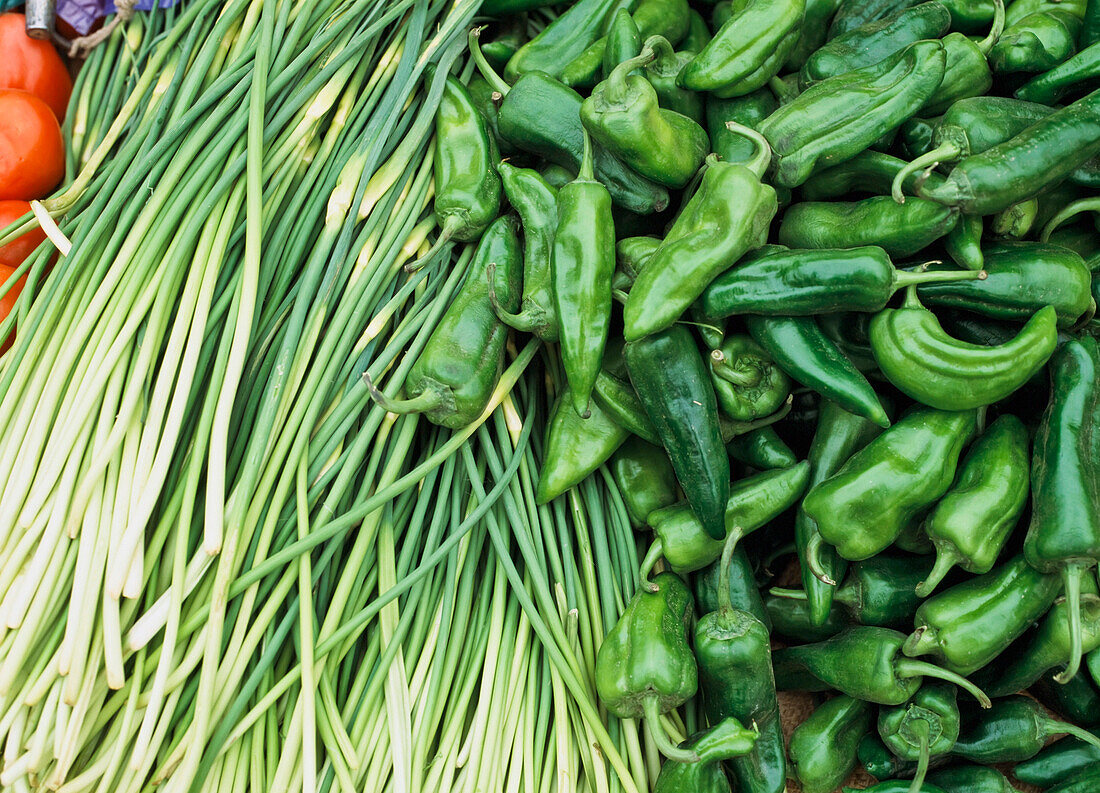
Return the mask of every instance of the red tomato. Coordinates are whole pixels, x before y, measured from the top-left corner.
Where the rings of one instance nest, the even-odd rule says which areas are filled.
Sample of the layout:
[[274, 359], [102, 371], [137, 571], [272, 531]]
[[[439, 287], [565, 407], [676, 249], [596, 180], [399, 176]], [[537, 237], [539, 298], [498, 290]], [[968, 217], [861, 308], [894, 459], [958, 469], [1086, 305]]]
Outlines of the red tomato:
[[[12, 274], [46, 237], [45, 233], [38, 227], [11, 242], [0, 247], [0, 289]], [[30, 204], [25, 201], [8, 200], [0, 202], [0, 229], [4, 228], [30, 211]], [[25, 274], [8, 293], [0, 297], [0, 323], [4, 320], [13, 309], [26, 281]], [[14, 332], [0, 343], [0, 354], [10, 347], [14, 339]]]
[[0, 14], [0, 66], [0, 88], [26, 91], [37, 96], [48, 104], [58, 120], [63, 120], [72, 90], [72, 84], [67, 68], [52, 44], [48, 41], [32, 39], [25, 34], [25, 15], [18, 13]]
[[49, 107], [38, 97], [22, 91], [0, 90], [0, 200], [13, 199], [29, 200], [44, 197], [58, 184], [64, 175], [64, 146], [59, 125]]

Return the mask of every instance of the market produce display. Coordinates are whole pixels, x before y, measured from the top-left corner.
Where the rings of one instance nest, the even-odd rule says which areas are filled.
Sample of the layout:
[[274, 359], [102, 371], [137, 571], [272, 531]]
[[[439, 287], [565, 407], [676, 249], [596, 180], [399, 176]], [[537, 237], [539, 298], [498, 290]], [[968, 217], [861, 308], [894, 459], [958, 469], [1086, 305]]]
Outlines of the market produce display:
[[1100, 783], [1100, 0], [320, 0], [181, 0], [142, 12], [124, 6], [79, 59], [26, 35], [22, 13], [0, 13], [0, 585], [0, 790], [95, 792], [566, 791], [693, 793], [1004, 793], [1016, 789], [1093, 793]]

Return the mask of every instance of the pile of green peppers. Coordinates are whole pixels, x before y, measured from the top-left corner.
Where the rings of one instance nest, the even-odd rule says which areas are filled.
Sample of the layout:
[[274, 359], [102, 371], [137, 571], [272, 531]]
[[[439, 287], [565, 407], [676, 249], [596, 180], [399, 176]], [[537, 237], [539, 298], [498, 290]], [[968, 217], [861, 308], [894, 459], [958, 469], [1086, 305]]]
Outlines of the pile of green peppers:
[[[1016, 763], [1020, 780], [1062, 792], [1100, 790], [1100, 354], [1096, 311], [1100, 290], [1100, 0], [486, 0], [468, 42], [470, 62], [456, 61], [436, 114], [434, 202], [440, 237], [414, 268], [433, 266], [454, 241], [478, 242], [454, 300], [416, 356], [402, 401], [372, 394], [394, 412], [420, 411], [442, 427], [466, 427], [486, 410], [516, 332], [542, 339], [545, 382], [556, 401], [545, 422], [538, 502], [549, 503], [594, 474], [616, 485], [639, 535], [637, 592], [607, 594], [623, 614], [600, 648], [592, 680], [604, 708], [619, 719], [644, 719], [651, 744], [667, 758], [653, 784], [659, 791], [781, 793], [791, 777], [808, 793], [836, 791], [860, 765], [879, 781], [875, 791], [1008, 791], [1002, 763]], [[785, 743], [776, 691], [814, 691], [819, 705]], [[665, 718], [685, 706], [685, 721]]]

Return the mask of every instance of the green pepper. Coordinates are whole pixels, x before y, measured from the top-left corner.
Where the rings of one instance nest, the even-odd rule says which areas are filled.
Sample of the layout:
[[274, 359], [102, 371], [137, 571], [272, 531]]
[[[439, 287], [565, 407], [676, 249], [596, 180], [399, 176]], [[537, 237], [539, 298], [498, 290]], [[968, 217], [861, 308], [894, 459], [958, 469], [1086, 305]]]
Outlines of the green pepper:
[[956, 480], [951, 489], [937, 504], [925, 523], [925, 530], [936, 547], [937, 556], [934, 570], [915, 588], [919, 597], [927, 597], [956, 564], [971, 573], [982, 574], [990, 571], [1023, 510], [1029, 487], [1028, 435], [1024, 425], [1016, 417], [1006, 414], [999, 417], [978, 439], [963, 460]]
[[1057, 576], [1044, 574], [1031, 567], [1022, 556], [1017, 556], [986, 574], [970, 579], [924, 601], [917, 610], [914, 621], [916, 628], [905, 642], [904, 651], [907, 656], [917, 656], [931, 653], [948, 668], [961, 674], [970, 674], [991, 662], [1049, 608], [1059, 591], [1060, 583]]
[[1022, 696], [1013, 696], [996, 700], [992, 708], [981, 713], [964, 712], [963, 726], [953, 751], [956, 756], [985, 764], [1023, 761], [1035, 756], [1043, 747], [1050, 736], [1063, 733], [1070, 734], [1096, 746], [1100, 746], [1100, 738], [1077, 726], [1050, 718], [1035, 700]]
[[800, 83], [804, 88], [822, 80], [878, 63], [919, 40], [940, 38], [949, 30], [952, 16], [944, 6], [936, 2], [925, 2], [903, 10], [886, 18], [866, 23], [832, 39], [809, 57], [800, 73]]
[[959, 734], [960, 717], [955, 686], [941, 682], [931, 682], [923, 684], [906, 705], [880, 709], [878, 720], [878, 731], [885, 744], [900, 758], [918, 762], [909, 793], [921, 790], [929, 765], [930, 757], [950, 753]]
[[800, 643], [823, 641], [836, 635], [851, 626], [851, 622], [842, 608], [835, 606], [827, 610], [825, 620], [818, 624], [812, 622], [807, 602], [799, 600], [769, 595], [762, 600], [772, 625], [772, 630], [775, 635], [785, 640]]
[[1052, 306], [1043, 307], [1031, 317], [1011, 342], [995, 347], [980, 346], [953, 338], [945, 332], [934, 314], [921, 305], [914, 288], [909, 288], [901, 308], [881, 310], [871, 321], [870, 332], [871, 346], [882, 373], [899, 390], [926, 405], [944, 410], [963, 410], [991, 404], [1007, 397], [1029, 380], [1049, 359], [1057, 342], [1057, 312]]
[[739, 435], [733, 438], [726, 446], [731, 458], [758, 470], [763, 471], [787, 468], [796, 465], [798, 461], [793, 451], [785, 444], [772, 427], [768, 426]]
[[706, 97], [706, 124], [712, 150], [722, 161], [743, 163], [752, 159], [758, 150], [754, 141], [726, 126], [730, 121], [753, 129], [779, 106], [771, 90], [764, 88], [740, 97], [723, 99], [710, 95]]
[[1100, 74], [1100, 45], [1094, 43], [1062, 63], [1034, 78], [1013, 93], [1018, 99], [1046, 104], [1054, 104], [1064, 93], [1083, 82], [1094, 81]]
[[684, 51], [676, 52], [665, 38], [655, 35], [645, 42], [655, 51], [655, 60], [645, 66], [645, 75], [656, 93], [660, 107], [683, 115], [700, 125], [704, 124], [704, 110], [703, 97], [695, 92], [684, 89], [677, 84], [677, 78], [681, 70], [692, 57], [692, 53]]
[[[621, 0], [578, 0], [549, 24], [536, 36], [521, 47], [508, 62], [504, 74], [506, 80], [514, 84], [522, 75], [533, 72], [542, 72], [554, 78], [559, 78], [567, 65], [593, 43], [602, 33], [605, 21], [609, 21], [615, 9], [620, 6]], [[602, 61], [602, 51], [596, 61], [597, 67]]]
[[626, 8], [619, 8], [612, 17], [611, 23], [609, 27], [603, 56], [602, 71], [603, 76], [607, 77], [617, 65], [640, 54], [642, 47], [642, 39], [637, 23]]
[[947, 793], [943, 789], [926, 781], [918, 790], [914, 791], [910, 780], [899, 780], [895, 779], [880, 782], [860, 790], [850, 787], [843, 787], [840, 793]]
[[629, 276], [632, 283], [660, 245], [662, 240], [655, 237], [639, 236], [619, 239], [616, 244], [616, 253], [617, 267], [630, 275]]
[[1072, 647], [1067, 668], [1058, 679], [1066, 680], [1076, 674], [1080, 660], [1082, 643], [1080, 613], [1081, 576], [1100, 560], [1100, 354], [1095, 339], [1086, 337], [1066, 342], [1051, 359], [1051, 397], [1036, 433], [1032, 466], [1032, 517], [1024, 545], [1024, 555], [1032, 566], [1044, 573], [1061, 573], [1069, 608], [1069, 623]]
[[635, 436], [628, 439], [613, 455], [609, 463], [610, 472], [622, 496], [630, 519], [635, 528], [646, 526], [649, 513], [671, 505], [677, 501], [677, 486], [674, 473], [667, 455], [664, 450]]
[[1080, 18], [1060, 10], [1051, 10], [1031, 14], [1015, 22], [1010, 22], [989, 53], [989, 64], [996, 73], [1043, 72], [1062, 63], [1076, 52], [1076, 38], [1081, 26]]
[[756, 160], [745, 164], [721, 162], [709, 154], [699, 187], [673, 223], [660, 247], [655, 251], [632, 288], [624, 309], [624, 339], [631, 342], [669, 327], [697, 299], [713, 278], [739, 259], [746, 251], [759, 246], [778, 208], [775, 189], [761, 182], [759, 176], [767, 166], [768, 151], [762, 137], [744, 127], [744, 133], [762, 145]]
[[902, 124], [898, 131], [899, 145], [900, 152], [905, 156], [912, 158], [924, 153], [932, 148], [932, 142], [936, 127], [941, 119], [937, 118], [929, 118], [913, 117]]
[[711, 374], [720, 409], [729, 417], [736, 420], [749, 422], [776, 412], [786, 400], [790, 393], [790, 380], [775, 364], [762, 347], [749, 336], [734, 335], [725, 337], [720, 347], [712, 351], [709, 360]]
[[[905, 161], [891, 155], [872, 150], [866, 150], [849, 160], [814, 174], [801, 186], [801, 196], [804, 201], [813, 202], [845, 196], [851, 193], [865, 193], [876, 195], [888, 193], [896, 175], [907, 165]], [[905, 188], [913, 189], [920, 175], [914, 172], [903, 179]], [[942, 178], [932, 173], [929, 178], [934, 181]]]
[[853, 202], [803, 202], [790, 207], [783, 216], [778, 234], [778, 241], [793, 248], [852, 248], [871, 245], [882, 247], [889, 256], [902, 257], [915, 254], [946, 234], [957, 223], [958, 213], [933, 201], [916, 199], [900, 204], [884, 195]]
[[859, 371], [866, 373], [876, 371], [878, 367], [871, 352], [867, 331], [871, 315], [854, 311], [818, 315], [818, 324], [822, 330], [852, 362]]
[[997, 4], [994, 0], [938, 0], [948, 8], [952, 16], [952, 29], [967, 33], [974, 33], [989, 26], [995, 17]]
[[716, 723], [713, 727], [692, 736], [682, 744], [682, 748], [694, 752], [698, 757], [699, 761], [687, 763], [670, 760], [663, 763], [653, 789], [654, 793], [730, 793], [730, 785], [722, 766], [722, 760], [737, 762], [753, 749], [758, 740], [757, 729], [746, 729], [736, 718], [726, 718]]
[[922, 0], [841, 0], [828, 31], [828, 39], [833, 39], [863, 25], [877, 21], [893, 15], [921, 1]]
[[[631, 380], [670, 457], [679, 482], [693, 511], [707, 534], [716, 539], [725, 538], [725, 510], [730, 490], [729, 460], [724, 448], [719, 428], [716, 396], [704, 363], [690, 331], [682, 326], [674, 326], [666, 330], [626, 344], [624, 353]], [[652, 260], [642, 274], [650, 272], [653, 266]]]
[[551, 265], [555, 314], [558, 321], [562, 360], [576, 411], [587, 419], [591, 397], [606, 345], [611, 317], [611, 281], [615, 266], [615, 240], [610, 195], [605, 187], [595, 179], [590, 147], [586, 143], [586, 150], [578, 178], [561, 189], [557, 202], [557, 221]]
[[[886, 627], [898, 627], [909, 622], [921, 599], [914, 594], [914, 587], [928, 571], [929, 565], [922, 560], [915, 560], [910, 557], [891, 557], [881, 554], [870, 559], [854, 563], [843, 583], [834, 590], [833, 601], [847, 610], [852, 621], [858, 624]], [[774, 588], [770, 592], [776, 596], [807, 600], [805, 591]]]
[[873, 721], [872, 708], [868, 703], [842, 694], [819, 705], [792, 733], [789, 748], [793, 774], [805, 793], [830, 793], [849, 775], [856, 765], [856, 754], [860, 740], [871, 728]]
[[482, 45], [482, 49], [488, 61], [496, 68], [504, 68], [507, 62], [528, 39], [526, 31], [528, 21], [525, 14], [520, 12], [499, 21], [493, 26], [495, 37]]
[[775, 180], [781, 186], [794, 187], [802, 184], [816, 170], [850, 159], [864, 150], [884, 134], [892, 131], [913, 114], [931, 97], [943, 78], [946, 55], [939, 41], [919, 41], [881, 62], [821, 81], [781, 107], [760, 124], [760, 132], [768, 139], [775, 155]]
[[502, 96], [480, 75], [475, 75], [470, 80], [466, 87], [472, 101], [484, 120], [491, 139], [496, 143], [500, 154], [506, 156], [513, 155], [517, 151], [510, 143], [501, 138], [498, 127], [498, 103]]
[[858, 763], [865, 771], [877, 780], [885, 780], [895, 777], [910, 776], [916, 771], [916, 763], [898, 758], [889, 750], [876, 733], [869, 733], [860, 742], [857, 752]]
[[744, 95], [763, 87], [779, 70], [796, 43], [806, 0], [751, 0], [743, 8], [724, 23], [711, 40], [682, 71], [679, 79], [682, 86], [691, 90], [717, 92], [726, 97]]
[[687, 33], [679, 45], [681, 51], [692, 53], [700, 52], [712, 38], [710, 30], [705, 20], [698, 11], [691, 9], [688, 13], [689, 24]]
[[553, 407], [548, 423], [546, 449], [536, 492], [536, 501], [540, 504], [546, 503], [582, 481], [608, 459], [620, 447], [630, 434], [602, 410], [597, 402], [589, 405], [591, 415], [583, 420], [573, 407], [573, 399], [567, 386]]
[[[1054, 672], [1045, 673], [1031, 688], [1030, 693], [1044, 706], [1078, 724], [1095, 729], [1100, 723], [1100, 689], [1091, 678], [1087, 669], [1082, 669], [1079, 673], [1063, 684], [1053, 681]], [[1090, 657], [1096, 654], [1095, 650]]]
[[949, 256], [956, 265], [971, 270], [982, 270], [985, 266], [985, 257], [981, 245], [984, 226], [982, 216], [962, 214], [959, 218], [957, 224], [944, 236], [944, 246]]
[[1072, 736], [1059, 741], [1043, 749], [1035, 756], [1013, 767], [1013, 776], [1022, 782], [1042, 788], [1046, 788], [1069, 780], [1084, 772], [1100, 767], [1100, 747]]
[[492, 264], [497, 265], [492, 276], [495, 293], [508, 306], [518, 303], [522, 260], [517, 223], [513, 217], [503, 216], [488, 227], [478, 244], [462, 287], [436, 326], [405, 380], [406, 400], [390, 400], [368, 383], [371, 396], [389, 412], [398, 414], [423, 412], [432, 423], [454, 429], [467, 426], [476, 420], [486, 408], [503, 370], [508, 329], [496, 316], [489, 298], [489, 283], [486, 274]]
[[777, 687], [781, 690], [804, 690], [815, 691], [834, 689], [858, 699], [883, 705], [901, 705], [908, 701], [921, 686], [925, 677], [951, 682], [972, 694], [986, 708], [990, 700], [970, 682], [947, 669], [901, 655], [905, 635], [891, 629], [871, 626], [854, 626], [822, 642], [777, 650], [773, 655]]
[[[879, 247], [865, 246], [806, 250], [782, 250], [756, 257], [747, 263], [740, 263], [714, 280], [703, 293], [702, 300], [705, 315], [710, 318], [720, 318], [738, 314], [756, 314], [790, 316], [807, 316], [845, 311], [877, 312], [883, 309], [897, 290], [915, 284], [947, 280], [973, 280], [985, 277], [980, 271], [926, 272], [899, 271], [894, 268], [886, 251]], [[811, 204], [800, 204], [789, 210], [780, 231], [781, 240], [792, 210]]]
[[1100, 784], [1100, 770], [1093, 768], [1076, 775], [1055, 787], [1049, 789], [1047, 793], [1093, 793]]
[[1083, 16], [1083, 26], [1079, 38], [1079, 46], [1083, 49], [1091, 46], [1100, 40], [1100, 4], [1095, 0], [1088, 0]]
[[745, 319], [750, 334], [792, 379], [817, 392], [846, 410], [883, 427], [889, 426], [889, 419], [877, 395], [866, 379], [823, 332], [813, 317], [771, 317], [748, 315]]
[[960, 32], [952, 32], [941, 39], [946, 53], [945, 76], [939, 87], [921, 111], [932, 116], [945, 112], [958, 100], [985, 95], [993, 85], [993, 78], [986, 56], [1002, 35], [1005, 19], [1005, 10], [1002, 0], [996, 0], [995, 13], [991, 28], [985, 38], [976, 42]]
[[660, 108], [657, 92], [645, 77], [630, 75], [631, 71], [652, 62], [656, 54], [648, 40], [640, 56], [621, 62], [581, 105], [581, 121], [593, 138], [641, 175], [663, 185], [678, 188], [685, 186], [701, 165], [710, 146], [705, 130], [691, 119], [678, 113]]
[[770, 631], [772, 627], [770, 615], [760, 594], [752, 565], [743, 548], [735, 548], [727, 565], [723, 566], [721, 558], [693, 575], [694, 590], [698, 608], [698, 614], [703, 615], [717, 610], [720, 605], [720, 587], [724, 586], [729, 596], [730, 604], [753, 615], [763, 623]]
[[1042, 192], [1100, 152], [1100, 91], [1096, 91], [1068, 106], [1040, 119], [1012, 138], [981, 153], [968, 156], [956, 165], [943, 183], [938, 186], [923, 186], [917, 191], [920, 195], [954, 206], [969, 214], [992, 214]]
[[995, 768], [973, 764], [959, 764], [929, 774], [927, 778], [930, 783], [939, 787], [947, 793], [1015, 793], [1015, 789], [1006, 777]]
[[595, 669], [596, 691], [607, 710], [620, 718], [644, 718], [657, 746], [666, 757], [683, 762], [697, 762], [700, 758], [693, 750], [676, 748], [660, 724], [660, 715], [680, 705], [696, 694], [698, 679], [697, 665], [688, 642], [693, 610], [692, 595], [681, 579], [673, 573], [662, 573], [654, 578], [655, 590], [640, 588], [627, 605], [618, 621], [604, 639], [597, 653]]
[[1033, 13], [1057, 10], [1067, 13], [1080, 19], [1084, 18], [1087, 0], [1012, 0], [1007, 9], [1006, 20], [1008, 24], [1012, 24]]
[[651, 444], [660, 445], [661, 441], [655, 425], [649, 418], [641, 401], [631, 384], [608, 372], [606, 368], [598, 373], [593, 393], [601, 409], [613, 420], [622, 427]]
[[797, 41], [787, 58], [784, 67], [785, 71], [797, 72], [806, 62], [809, 57], [825, 43], [828, 32], [828, 25], [840, 4], [840, 0], [806, 0], [805, 9], [800, 27]]
[[813, 488], [803, 501], [803, 511], [817, 523], [822, 539], [834, 546], [842, 557], [855, 561], [869, 558], [889, 546], [920, 511], [937, 501], [950, 487], [961, 450], [974, 434], [976, 427], [975, 411], [947, 411], [918, 407], [855, 454], [833, 475]]
[[644, 585], [657, 560], [663, 556], [674, 573], [684, 574], [703, 568], [720, 558], [725, 543], [733, 542], [762, 527], [795, 504], [804, 491], [809, 477], [809, 463], [803, 462], [789, 468], [762, 472], [738, 481], [731, 486], [725, 512], [723, 537], [716, 539], [708, 534], [687, 504], [677, 504], [653, 511], [647, 518], [656, 536], [642, 564], [640, 576]]

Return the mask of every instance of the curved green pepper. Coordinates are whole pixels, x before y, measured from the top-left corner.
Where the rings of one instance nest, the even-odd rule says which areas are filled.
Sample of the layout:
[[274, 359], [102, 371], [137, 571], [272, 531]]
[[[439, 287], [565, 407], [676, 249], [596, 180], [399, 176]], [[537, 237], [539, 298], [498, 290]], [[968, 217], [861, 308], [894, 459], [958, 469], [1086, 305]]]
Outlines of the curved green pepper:
[[752, 0], [723, 24], [712, 39], [683, 70], [679, 78], [681, 86], [696, 91], [718, 91], [727, 97], [744, 95], [763, 87], [779, 70], [797, 41], [797, 37], [805, 8], [805, 0]]
[[[670, 457], [679, 482], [694, 513], [708, 534], [717, 540], [725, 537], [725, 509], [730, 490], [729, 460], [722, 443], [718, 419], [717, 400], [705, 365], [690, 331], [682, 326], [673, 326], [668, 330], [625, 344], [624, 353], [631, 380]], [[651, 261], [642, 274], [653, 269]]]
[[1015, 793], [1015, 789], [1006, 777], [997, 769], [987, 766], [972, 764], [961, 764], [930, 773], [927, 778], [928, 782], [939, 787], [947, 793]]
[[983, 574], [989, 572], [1022, 513], [1029, 489], [1028, 435], [1024, 425], [1016, 417], [1006, 414], [999, 417], [978, 439], [963, 460], [956, 480], [950, 491], [939, 501], [925, 523], [925, 531], [936, 547], [937, 558], [934, 569], [916, 588], [917, 596], [928, 597], [956, 563], [970, 573]]
[[[891, 155], [872, 150], [866, 150], [849, 160], [814, 174], [801, 186], [801, 198], [808, 203], [846, 196], [852, 193], [866, 193], [874, 195], [881, 195], [890, 192], [895, 176], [907, 165], [905, 161]], [[903, 179], [904, 187], [913, 189], [920, 175], [913, 173]], [[942, 180], [939, 175], [932, 173], [928, 178], [933, 181]]]
[[794, 453], [779, 437], [771, 426], [768, 426], [736, 436], [726, 446], [731, 458], [758, 470], [763, 471], [788, 468], [797, 464], [798, 460]]
[[873, 721], [872, 708], [867, 702], [842, 694], [821, 704], [792, 733], [789, 748], [793, 774], [806, 793], [831, 793], [854, 770], [859, 742], [870, 731]]
[[1057, 315], [1054, 307], [1046, 306], [1032, 316], [1012, 341], [996, 347], [986, 347], [954, 339], [945, 332], [934, 314], [923, 307], [917, 297], [915, 289], [910, 288], [900, 309], [884, 309], [872, 319], [870, 327], [871, 346], [883, 375], [902, 392], [926, 405], [944, 410], [963, 410], [991, 404], [1010, 395], [1030, 379], [1043, 366], [1054, 351], [1057, 340]]
[[985, 258], [981, 245], [984, 228], [983, 218], [979, 215], [961, 215], [957, 223], [944, 238], [944, 247], [949, 256], [956, 265], [971, 270], [983, 270], [985, 265]]
[[682, 51], [676, 52], [665, 37], [655, 36], [647, 39], [646, 44], [652, 48], [656, 56], [654, 60], [645, 66], [645, 76], [655, 90], [660, 108], [681, 114], [700, 125], [704, 124], [704, 98], [695, 92], [684, 89], [677, 84], [677, 78], [680, 72], [693, 56], [691, 52]]
[[918, 762], [909, 792], [920, 791], [929, 767], [930, 757], [950, 752], [959, 734], [960, 717], [955, 686], [942, 682], [925, 683], [906, 705], [880, 710], [878, 718], [878, 732], [885, 744], [901, 759]]
[[493, 290], [506, 306], [518, 303], [522, 260], [517, 223], [513, 217], [503, 216], [488, 227], [478, 245], [462, 287], [439, 321], [405, 380], [406, 400], [390, 400], [367, 382], [372, 398], [391, 413], [424, 413], [432, 423], [454, 429], [467, 426], [478, 418], [489, 402], [503, 369], [508, 330], [495, 314], [489, 297], [490, 283], [486, 275], [493, 265]]
[[1063, 732], [1100, 747], [1100, 738], [1074, 725], [1050, 718], [1035, 700], [1020, 695], [996, 700], [992, 708], [979, 714], [964, 712], [963, 726], [953, 751], [956, 756], [986, 764], [1023, 761], [1035, 756], [1043, 747], [1049, 737]]
[[497, 144], [498, 152], [503, 156], [513, 155], [516, 151], [515, 147], [501, 137], [498, 126], [498, 103], [502, 96], [480, 75], [476, 75], [471, 78], [466, 87], [472, 101], [484, 120], [491, 139]]
[[1080, 18], [1060, 10], [1050, 10], [1031, 14], [1015, 22], [1010, 22], [997, 42], [989, 51], [989, 64], [997, 73], [1032, 72], [1044, 72], [1062, 63], [1076, 52], [1076, 38], [1081, 26]]
[[1059, 741], [1045, 748], [1033, 757], [1016, 765], [1013, 769], [1013, 776], [1022, 782], [1042, 788], [1047, 788], [1071, 779], [1085, 771], [1100, 767], [1100, 747], [1076, 738], [1069, 738]]
[[920, 0], [841, 0], [828, 31], [828, 39], [833, 39], [863, 25], [875, 22], [895, 14], [910, 6], [917, 4]]
[[1100, 46], [1096, 42], [1062, 63], [1034, 78], [1013, 93], [1018, 99], [1046, 104], [1054, 104], [1064, 93], [1083, 82], [1094, 81], [1100, 74]]
[[898, 147], [902, 155], [911, 158], [924, 153], [932, 148], [932, 141], [936, 126], [939, 122], [939, 118], [929, 118], [913, 117], [902, 124], [898, 131]]
[[720, 347], [712, 351], [709, 360], [711, 374], [720, 408], [729, 418], [748, 422], [775, 413], [782, 405], [790, 394], [790, 379], [775, 364], [762, 347], [749, 336], [733, 335], [725, 337]]
[[887, 780], [894, 777], [910, 776], [916, 771], [916, 763], [898, 758], [887, 748], [877, 734], [869, 733], [860, 742], [857, 752], [858, 761], [865, 771], [877, 780]]
[[945, 112], [958, 100], [986, 94], [992, 86], [993, 79], [987, 58], [988, 53], [1002, 35], [1005, 19], [1005, 10], [1002, 0], [995, 0], [996, 5], [992, 27], [984, 39], [976, 42], [960, 32], [952, 32], [941, 39], [946, 53], [945, 76], [940, 86], [922, 109], [923, 113], [932, 116]]
[[1067, 668], [1057, 679], [1067, 680], [1076, 674], [1081, 657], [1080, 584], [1082, 575], [1091, 568], [1095, 568], [1100, 557], [1100, 351], [1094, 338], [1086, 337], [1066, 342], [1051, 359], [1051, 397], [1036, 433], [1032, 469], [1032, 518], [1024, 544], [1024, 556], [1030, 564], [1044, 573], [1061, 573], [1069, 608], [1069, 626], [1073, 644]]
[[767, 138], [775, 154], [774, 169], [777, 184], [787, 187], [800, 186], [816, 170], [850, 159], [867, 148], [885, 133], [893, 131], [918, 110], [933, 94], [943, 78], [946, 60], [944, 49], [938, 41], [919, 41], [879, 63], [821, 81], [781, 107], [760, 124], [760, 132]]
[[996, 14], [996, 5], [995, 0], [938, 0], [948, 8], [952, 16], [952, 29], [972, 34], [988, 27], [994, 19]]
[[651, 444], [660, 445], [661, 441], [657, 430], [632, 386], [604, 369], [599, 372], [596, 379], [593, 394], [603, 412], [622, 427]]
[[855, 561], [869, 558], [889, 546], [921, 510], [938, 500], [950, 487], [960, 453], [976, 431], [975, 411], [948, 411], [920, 408], [913, 410], [855, 454], [832, 476], [817, 485], [803, 500], [803, 511], [817, 523], [822, 539], [834, 546], [842, 557]]
[[1057, 576], [1043, 574], [1031, 567], [1022, 556], [1017, 556], [990, 572], [968, 580], [926, 600], [917, 610], [914, 621], [916, 629], [905, 642], [904, 651], [907, 656], [917, 656], [931, 653], [949, 669], [964, 675], [976, 671], [992, 661], [1050, 607], [1059, 590], [1060, 582]]
[[1084, 17], [1088, 0], [1012, 0], [1008, 7], [1006, 14], [1006, 20], [1008, 24], [1013, 24], [1033, 13], [1057, 10], [1067, 13], [1080, 19]]
[[852, 625], [843, 609], [838, 606], [830, 608], [826, 613], [826, 618], [818, 624], [812, 621], [807, 602], [800, 600], [769, 595], [762, 601], [771, 622], [773, 634], [784, 640], [798, 643], [817, 642], [833, 637]]
[[603, 55], [602, 74], [605, 78], [622, 62], [638, 56], [642, 48], [642, 38], [637, 24], [626, 8], [619, 8], [613, 16], [606, 39], [606, 45]]
[[1045, 673], [1031, 688], [1030, 692], [1037, 700], [1054, 712], [1065, 716], [1073, 722], [1090, 728], [1096, 731], [1096, 725], [1100, 725], [1100, 688], [1093, 682], [1088, 669], [1083, 669], [1065, 683], [1054, 682], [1052, 672]]
[[694, 591], [698, 607], [697, 613], [703, 615], [717, 610], [721, 606], [720, 590], [723, 585], [728, 594], [730, 604], [753, 615], [763, 623], [770, 631], [772, 627], [771, 619], [762, 599], [751, 563], [743, 548], [735, 548], [730, 556], [728, 565], [723, 566], [721, 558], [693, 576]]
[[736, 762], [752, 750], [759, 738], [756, 729], [746, 729], [736, 718], [725, 718], [707, 730], [693, 735], [681, 745], [684, 749], [694, 752], [700, 759], [696, 762], [687, 763], [669, 760], [663, 764], [653, 789], [653, 793], [730, 793], [730, 785], [722, 766], [722, 760]]
[[660, 573], [654, 580], [656, 587], [653, 591], [643, 588], [637, 591], [599, 648], [596, 659], [595, 680], [597, 693], [608, 711], [620, 718], [644, 718], [657, 746], [666, 757], [683, 762], [697, 762], [700, 758], [693, 750], [674, 747], [660, 723], [660, 715], [682, 704], [696, 693], [698, 682], [697, 665], [688, 642], [693, 610], [692, 595], [680, 578], [672, 573]]
[[706, 21], [698, 11], [690, 9], [688, 13], [689, 22], [687, 35], [679, 42], [680, 51], [694, 53], [700, 52], [712, 38], [711, 33]]
[[[760, 181], [759, 175], [767, 165], [768, 154], [765, 143], [756, 160], [747, 164], [725, 163], [709, 155], [699, 188], [673, 223], [660, 247], [655, 251], [633, 286], [624, 309], [624, 339], [631, 342], [668, 327], [697, 299], [713, 278], [739, 259], [746, 251], [759, 246], [778, 208], [775, 190]], [[745, 133], [754, 139], [760, 136], [746, 128]]]
[[751, 160], [757, 151], [757, 145], [750, 139], [727, 126], [729, 122], [755, 129], [759, 123], [778, 107], [778, 103], [770, 90], [764, 88], [739, 97], [724, 99], [711, 95], [707, 96], [705, 110], [707, 129], [711, 144], [711, 149], [722, 161], [743, 163]]
[[1093, 793], [1100, 784], [1100, 771], [1094, 768], [1083, 772], [1069, 779], [1055, 787], [1049, 789], [1048, 793]]
[[905, 635], [887, 628], [868, 626], [854, 626], [822, 642], [777, 650], [773, 655], [777, 687], [781, 690], [801, 690], [818, 691], [832, 688], [858, 699], [883, 705], [901, 705], [908, 701], [920, 688], [925, 677], [947, 681], [969, 692], [986, 708], [990, 701], [981, 690], [957, 674], [938, 666], [900, 655]]
[[829, 24], [840, 4], [840, 0], [806, 0], [804, 13], [797, 40], [784, 65], [784, 71], [797, 72], [805, 63], [809, 57], [825, 43], [827, 37]]
[[677, 501], [677, 482], [668, 457], [664, 450], [635, 436], [627, 439], [611, 458], [609, 468], [613, 478], [621, 493], [629, 516], [635, 528], [646, 526], [649, 514], [658, 509], [670, 506]]
[[853, 248], [861, 246], [879, 246], [892, 257], [905, 257], [916, 253], [947, 234], [958, 221], [958, 213], [933, 201], [915, 198], [901, 205], [885, 195], [852, 202], [805, 202], [792, 205], [783, 215], [778, 234], [780, 243], [796, 248], [824, 249], [833, 248]]
[[[614, 11], [620, 4], [620, 0], [578, 0], [549, 24], [536, 36], [521, 47], [505, 66], [504, 78], [514, 84], [522, 75], [533, 72], [541, 72], [554, 78], [559, 78], [567, 65], [593, 43], [603, 32], [605, 21], [609, 21]], [[597, 69], [602, 60], [602, 51], [596, 61]]]

